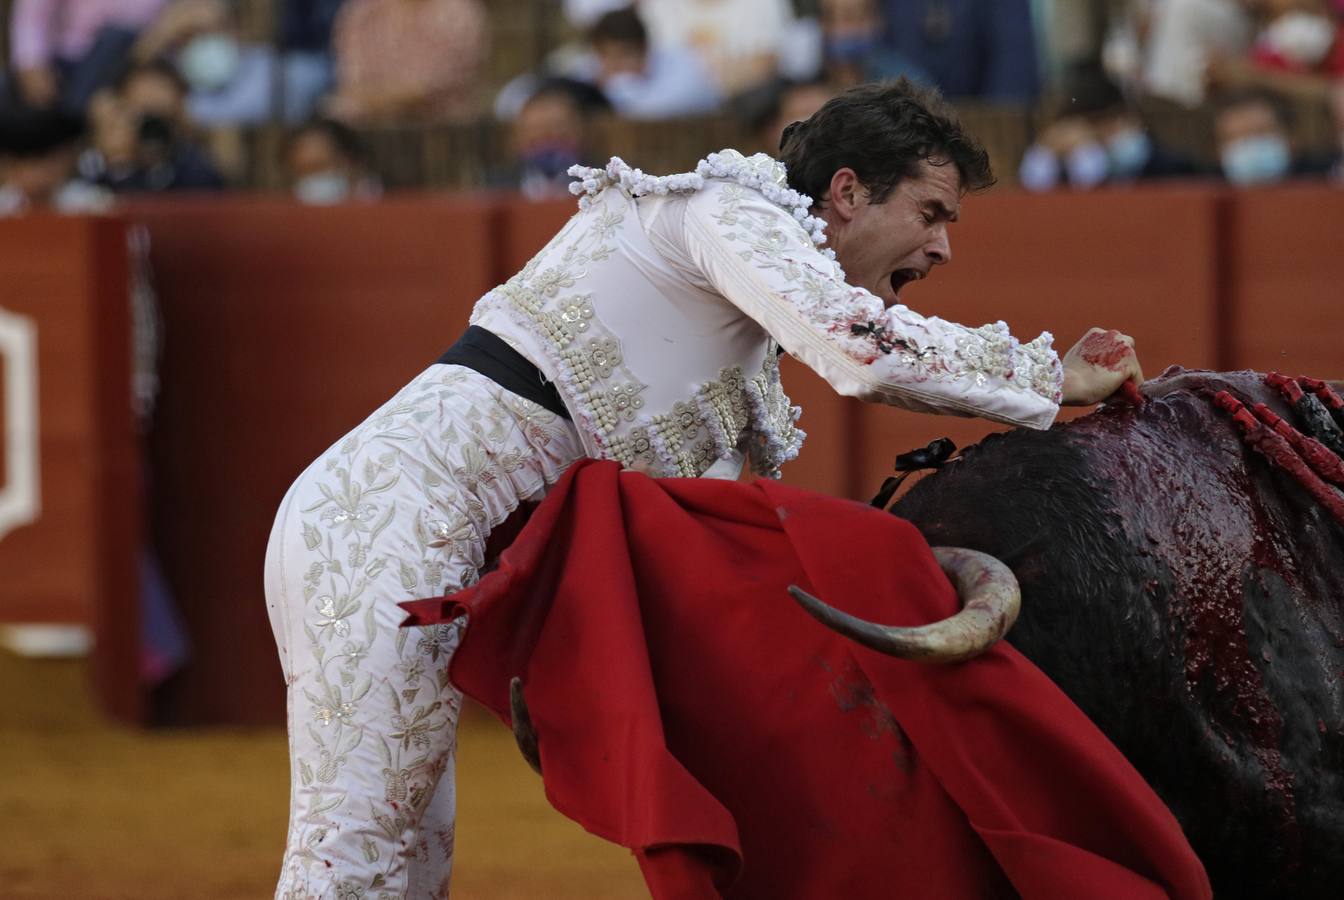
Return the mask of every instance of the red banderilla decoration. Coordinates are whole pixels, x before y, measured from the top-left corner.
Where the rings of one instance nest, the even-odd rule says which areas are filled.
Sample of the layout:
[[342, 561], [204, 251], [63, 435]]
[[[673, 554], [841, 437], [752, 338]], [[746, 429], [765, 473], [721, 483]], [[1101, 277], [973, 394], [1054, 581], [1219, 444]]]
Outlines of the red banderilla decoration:
[[[1273, 465], [1290, 474], [1317, 502], [1321, 504], [1338, 524], [1344, 527], [1344, 495], [1327, 484], [1298, 453], [1290, 442], [1273, 428], [1262, 423], [1253, 412], [1227, 391], [1219, 391], [1212, 398], [1218, 407], [1231, 414], [1233, 420], [1241, 431], [1244, 441]], [[1294, 431], [1285, 421], [1285, 426]]]

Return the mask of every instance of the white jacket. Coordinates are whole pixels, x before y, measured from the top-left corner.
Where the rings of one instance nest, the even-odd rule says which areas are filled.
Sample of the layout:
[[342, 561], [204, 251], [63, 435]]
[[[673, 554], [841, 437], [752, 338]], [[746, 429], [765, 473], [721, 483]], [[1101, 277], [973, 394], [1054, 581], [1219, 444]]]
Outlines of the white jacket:
[[887, 310], [876, 296], [846, 283], [844, 273], [824, 243], [823, 223], [809, 214], [811, 200], [787, 188], [783, 166], [768, 156], [723, 151], [702, 161], [695, 172], [654, 178], [613, 158], [605, 169], [575, 169], [581, 210], [521, 272], [477, 302], [471, 321], [502, 336], [556, 383], [589, 453], [660, 477], [735, 474], [746, 456], [758, 474], [777, 478], [781, 464], [795, 457], [805, 435], [794, 426], [800, 412], [781, 390], [777, 360], [779, 345], [821, 375], [841, 394], [921, 411], [967, 415], [1038, 428], [1048, 427], [1058, 410], [1063, 372], [1047, 332], [1026, 345], [1014, 340], [1003, 322], [974, 329], [920, 315], [899, 304]]

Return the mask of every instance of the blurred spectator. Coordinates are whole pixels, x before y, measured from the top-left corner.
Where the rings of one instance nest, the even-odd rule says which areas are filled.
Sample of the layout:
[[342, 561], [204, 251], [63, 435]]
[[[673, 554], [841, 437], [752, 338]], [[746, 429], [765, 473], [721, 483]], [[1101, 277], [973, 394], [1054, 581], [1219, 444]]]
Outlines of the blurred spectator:
[[1258, 28], [1248, 55], [1242, 56], [1219, 55], [1211, 58], [1206, 74], [1207, 85], [1214, 90], [1261, 88], [1316, 101], [1325, 100], [1333, 80], [1344, 76], [1344, 41], [1339, 40], [1337, 15], [1324, 0], [1254, 0], [1251, 4], [1259, 14]]
[[1251, 47], [1251, 61], [1262, 68], [1304, 73], [1314, 72], [1330, 75], [1344, 74], [1344, 46], [1337, 41], [1337, 27], [1325, 0], [1258, 0], [1264, 18]]
[[[322, 42], [322, 23], [326, 20], [328, 41], [330, 20], [339, 4], [327, 2], [324, 8], [315, 8], [315, 3], [287, 1], [282, 11], [281, 52], [270, 46], [242, 41], [235, 7], [224, 0], [178, 0], [136, 42], [134, 58], [143, 62], [164, 58], [173, 59], [191, 88], [188, 104], [193, 120], [201, 125], [255, 124], [269, 120], [274, 109], [285, 121], [301, 121], [310, 114], [331, 83], [330, 61], [323, 47], [308, 49], [303, 42]], [[300, 42], [300, 48], [290, 51], [284, 42], [291, 39]], [[284, 75], [277, 85], [277, 60]]]
[[570, 196], [568, 187], [572, 179], [566, 172], [572, 165], [593, 162], [592, 133], [594, 119], [610, 108], [601, 92], [591, 85], [566, 79], [553, 79], [544, 83], [524, 104], [513, 124], [511, 138], [512, 161], [510, 167], [493, 178], [494, 186], [515, 188], [531, 201]]
[[1110, 158], [1097, 132], [1085, 116], [1069, 113], [1058, 117], [1040, 133], [1037, 139], [1025, 152], [1019, 168], [1019, 183], [1027, 190], [1039, 192], [1052, 190], [1064, 186], [1080, 190], [1092, 189], [1105, 183], [1110, 173]]
[[167, 0], [15, 0], [12, 11], [10, 48], [11, 66], [15, 73], [13, 93], [23, 103], [41, 108], [59, 103], [71, 112], [82, 112], [95, 92], [113, 79], [124, 62], [139, 31], [151, 22]]
[[1036, 38], [1035, 42], [1038, 67], [1045, 85], [1055, 85], [1072, 67], [1105, 59], [1107, 71], [1118, 81], [1131, 83], [1139, 51], [1139, 36], [1149, 8], [1154, 0], [1029, 0]]
[[495, 115], [503, 121], [514, 120], [524, 103], [548, 76], [590, 82], [600, 88], [619, 116], [635, 120], [654, 120], [711, 113], [719, 108], [723, 99], [718, 83], [700, 56], [686, 47], [671, 45], [652, 47], [642, 18], [634, 7], [627, 5], [599, 16], [586, 32], [585, 46], [569, 45], [551, 53], [540, 72], [528, 72], [513, 79], [500, 90], [494, 105]]
[[789, 0], [642, 0], [639, 9], [648, 27], [654, 49], [670, 46], [689, 48], [698, 54], [712, 71], [725, 97], [734, 97], [770, 81], [778, 71], [782, 54], [786, 49], [794, 19]]
[[328, 120], [316, 120], [305, 125], [291, 134], [285, 145], [285, 164], [287, 176], [295, 196], [301, 202], [314, 205], [328, 205], [356, 201], [370, 201], [382, 196], [381, 182], [369, 169], [365, 152], [356, 134], [348, 126]]
[[324, 93], [333, 82], [333, 68], [331, 58], [332, 33], [335, 21], [345, 0], [283, 0], [280, 12], [280, 46], [284, 53], [287, 80], [307, 82], [306, 78], [319, 76]]
[[863, 83], [905, 76], [923, 84], [932, 84], [932, 77], [911, 59], [890, 47], [885, 41], [882, 15], [877, 0], [821, 0], [824, 69], [826, 78], [834, 87], [842, 89]]
[[564, 0], [563, 5], [566, 18], [575, 29], [582, 31], [587, 31], [603, 16], [610, 12], [635, 6], [632, 0]]
[[790, 123], [807, 119], [834, 96], [835, 92], [829, 83], [822, 79], [808, 82], [778, 82], [762, 97], [756, 112], [748, 117], [751, 121], [758, 147], [771, 156], [778, 155], [783, 131]]
[[1029, 103], [1038, 97], [1040, 86], [1034, 31], [1028, 0], [883, 0], [888, 45], [928, 73], [945, 95], [951, 98], [972, 98], [1000, 102]]
[[333, 35], [337, 88], [328, 108], [332, 116], [353, 123], [462, 121], [477, 113], [482, 67], [489, 50], [486, 11], [480, 0], [348, 0], [336, 19]]
[[589, 78], [599, 86], [617, 113], [624, 118], [650, 120], [702, 114], [714, 111], [722, 100], [714, 78], [698, 55], [684, 47], [669, 46], [650, 48], [645, 26], [635, 8], [625, 8], [602, 15], [588, 32], [588, 40], [592, 50]]
[[118, 81], [115, 90], [100, 92], [90, 107], [93, 126], [93, 147], [79, 160], [82, 175], [117, 192], [133, 192], [219, 189], [226, 185], [206, 152], [192, 140], [189, 118], [186, 113], [187, 84], [169, 62], [158, 62], [135, 66]]
[[1153, 6], [1143, 82], [1147, 93], [1193, 107], [1202, 103], [1205, 97], [1205, 73], [1213, 59], [1222, 57], [1233, 58], [1243, 55], [1248, 48], [1252, 32], [1252, 20], [1243, 6], [1255, 0], [1166, 0]]
[[1120, 184], [1134, 181], [1193, 175], [1197, 171], [1192, 162], [1160, 146], [1144, 126], [1137, 112], [1130, 105], [1119, 88], [1109, 79], [1098, 63], [1078, 66], [1067, 75], [1063, 84], [1063, 99], [1053, 122], [1042, 131], [1037, 141], [1025, 152], [1019, 171], [1019, 181], [1026, 190], [1045, 191], [1066, 185], [1076, 189], [1088, 189], [1105, 184]]
[[1255, 90], [1227, 96], [1219, 103], [1214, 124], [1221, 170], [1227, 181], [1236, 186], [1257, 186], [1277, 183], [1296, 175], [1320, 174], [1328, 168], [1328, 164], [1296, 156], [1290, 135], [1291, 123], [1289, 113], [1280, 99], [1271, 93]]
[[78, 146], [83, 134], [83, 124], [77, 117], [56, 109], [13, 106], [0, 111], [0, 218], [37, 210], [50, 210], [66, 213], [102, 212], [109, 207], [111, 199], [105, 192], [74, 178]]

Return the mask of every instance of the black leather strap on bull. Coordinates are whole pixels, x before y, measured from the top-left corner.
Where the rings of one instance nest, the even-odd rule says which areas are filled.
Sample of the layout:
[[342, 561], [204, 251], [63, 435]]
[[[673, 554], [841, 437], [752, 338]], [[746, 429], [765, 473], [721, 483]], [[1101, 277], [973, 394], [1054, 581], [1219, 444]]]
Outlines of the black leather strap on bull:
[[491, 331], [477, 326], [469, 326], [465, 333], [436, 361], [440, 364], [458, 365], [474, 370], [504, 388], [566, 419], [571, 418], [554, 383], [546, 380], [538, 368]]

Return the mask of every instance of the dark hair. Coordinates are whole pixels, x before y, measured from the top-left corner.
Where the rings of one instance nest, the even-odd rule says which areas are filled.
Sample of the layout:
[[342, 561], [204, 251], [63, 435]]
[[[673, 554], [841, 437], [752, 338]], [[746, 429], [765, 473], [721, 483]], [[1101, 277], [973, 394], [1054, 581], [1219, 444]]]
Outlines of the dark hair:
[[78, 142], [84, 135], [84, 121], [81, 117], [55, 109], [14, 105], [0, 108], [0, 156], [16, 158], [39, 158]]
[[1127, 106], [1124, 94], [1099, 63], [1082, 63], [1070, 67], [1061, 78], [1061, 97], [1055, 111], [1056, 119], [1074, 115], [1097, 117], [1124, 110]]
[[995, 181], [985, 148], [963, 129], [954, 112], [936, 89], [921, 87], [902, 77], [895, 81], [867, 84], [852, 88], [831, 99], [807, 120], [793, 123], [784, 129], [779, 158], [786, 166], [789, 186], [820, 203], [826, 199], [833, 174], [844, 166], [853, 169], [873, 203], [882, 203], [903, 179], [917, 175], [921, 162], [956, 165], [963, 190], [978, 191], [990, 187]]
[[356, 132], [350, 127], [341, 122], [324, 118], [316, 118], [302, 125], [289, 134], [284, 145], [284, 150], [287, 154], [302, 137], [309, 134], [321, 135], [330, 140], [340, 153], [352, 162], [363, 163], [367, 160], [363, 143]]
[[159, 58], [146, 62], [135, 64], [123, 70], [115, 81], [113, 86], [119, 92], [123, 91], [134, 79], [143, 75], [158, 76], [170, 81], [178, 92], [184, 96], [190, 93], [190, 86], [178, 69], [170, 60]]
[[551, 77], [542, 81], [523, 104], [524, 108], [539, 99], [550, 97], [562, 97], [571, 103], [584, 118], [611, 111], [611, 105], [605, 94], [597, 87], [591, 84], [573, 79], [561, 77]]
[[603, 14], [588, 31], [588, 41], [592, 44], [606, 42], [627, 44], [636, 46], [643, 50], [647, 49], [648, 37], [645, 25], [633, 7], [626, 7]]

